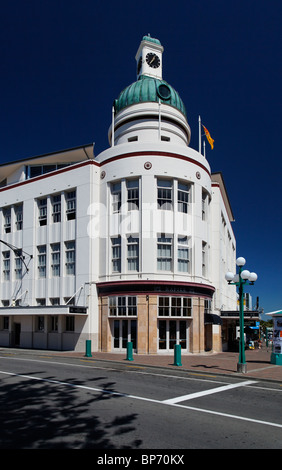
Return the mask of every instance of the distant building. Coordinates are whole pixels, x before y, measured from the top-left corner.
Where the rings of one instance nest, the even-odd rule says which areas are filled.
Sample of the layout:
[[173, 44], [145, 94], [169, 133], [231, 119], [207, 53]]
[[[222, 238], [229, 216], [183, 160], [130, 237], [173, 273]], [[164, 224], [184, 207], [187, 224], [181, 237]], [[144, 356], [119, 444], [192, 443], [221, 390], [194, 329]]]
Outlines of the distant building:
[[109, 129], [109, 148], [95, 157], [91, 145], [0, 165], [0, 237], [1, 241], [0, 328], [0, 346], [85, 351], [85, 340], [91, 340], [93, 351], [124, 351], [129, 340], [133, 343], [134, 350], [141, 354], [157, 354], [173, 352], [174, 344], [181, 344], [183, 353], [198, 353], [206, 350], [221, 351], [227, 341], [224, 332], [229, 327], [222, 324], [221, 311], [236, 310], [236, 291], [225, 282], [226, 271], [235, 271], [236, 243], [231, 224], [234, 220], [222, 174], [212, 172], [204, 155], [189, 147], [191, 133], [184, 105], [177, 91], [162, 78], [162, 46], [158, 40], [144, 35], [137, 53], [137, 80], [122, 91], [114, 103], [113, 122]]

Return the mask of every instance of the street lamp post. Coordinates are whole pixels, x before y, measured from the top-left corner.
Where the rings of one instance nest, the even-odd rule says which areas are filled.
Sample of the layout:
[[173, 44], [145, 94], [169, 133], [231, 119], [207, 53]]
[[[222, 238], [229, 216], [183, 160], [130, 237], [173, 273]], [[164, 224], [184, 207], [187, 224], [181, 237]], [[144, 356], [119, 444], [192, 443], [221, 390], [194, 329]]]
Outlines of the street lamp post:
[[231, 272], [226, 273], [225, 278], [228, 282], [228, 284], [235, 285], [238, 287], [239, 303], [239, 319], [240, 329], [239, 352], [239, 358], [237, 366], [237, 372], [242, 373], [247, 373], [247, 367], [245, 359], [245, 352], [244, 329], [244, 285], [247, 283], [253, 285], [257, 278], [258, 277], [256, 273], [252, 272], [251, 273], [247, 270], [243, 270], [243, 266], [245, 265], [246, 261], [242, 256], [236, 259], [236, 263], [239, 268], [239, 273], [235, 275]]

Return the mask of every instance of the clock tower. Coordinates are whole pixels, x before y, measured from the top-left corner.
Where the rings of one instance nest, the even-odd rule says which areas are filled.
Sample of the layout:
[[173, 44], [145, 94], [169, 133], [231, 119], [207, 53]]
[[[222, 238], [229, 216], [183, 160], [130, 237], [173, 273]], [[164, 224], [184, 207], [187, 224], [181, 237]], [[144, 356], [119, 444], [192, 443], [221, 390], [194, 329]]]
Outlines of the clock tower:
[[164, 49], [159, 40], [152, 38], [149, 34], [143, 37], [135, 57], [137, 62], [137, 80], [142, 75], [149, 76], [158, 79], [162, 80], [162, 54]]

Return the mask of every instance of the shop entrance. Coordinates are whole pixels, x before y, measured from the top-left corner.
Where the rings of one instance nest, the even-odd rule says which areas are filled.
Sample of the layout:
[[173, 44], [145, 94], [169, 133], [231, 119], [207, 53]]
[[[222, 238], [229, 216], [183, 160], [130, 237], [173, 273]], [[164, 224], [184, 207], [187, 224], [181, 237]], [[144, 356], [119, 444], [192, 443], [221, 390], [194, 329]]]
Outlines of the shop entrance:
[[172, 320], [166, 319], [168, 320], [159, 320], [158, 328], [159, 336], [159, 340], [158, 347], [159, 351], [172, 351], [175, 344], [180, 344], [183, 351], [188, 351], [188, 322], [184, 320]]
[[133, 350], [136, 351], [137, 349], [137, 320], [129, 319], [115, 319], [112, 324], [112, 328], [113, 348], [114, 351], [125, 351], [127, 347], [127, 342], [133, 342]]

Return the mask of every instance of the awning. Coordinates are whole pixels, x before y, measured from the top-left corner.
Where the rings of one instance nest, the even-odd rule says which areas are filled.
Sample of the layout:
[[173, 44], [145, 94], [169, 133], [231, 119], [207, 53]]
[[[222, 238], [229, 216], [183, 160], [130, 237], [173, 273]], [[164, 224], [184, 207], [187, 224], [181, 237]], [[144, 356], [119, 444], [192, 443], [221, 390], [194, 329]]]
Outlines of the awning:
[[33, 315], [41, 316], [48, 315], [69, 315], [67, 314], [76, 315], [87, 315], [88, 307], [82, 306], [67, 305], [63, 306], [28, 306], [0, 307], [0, 316], [5, 316], [18, 315], [22, 316]]
[[220, 316], [215, 314], [205, 313], [204, 316], [204, 322], [205, 324], [209, 324], [222, 325], [222, 320]]

